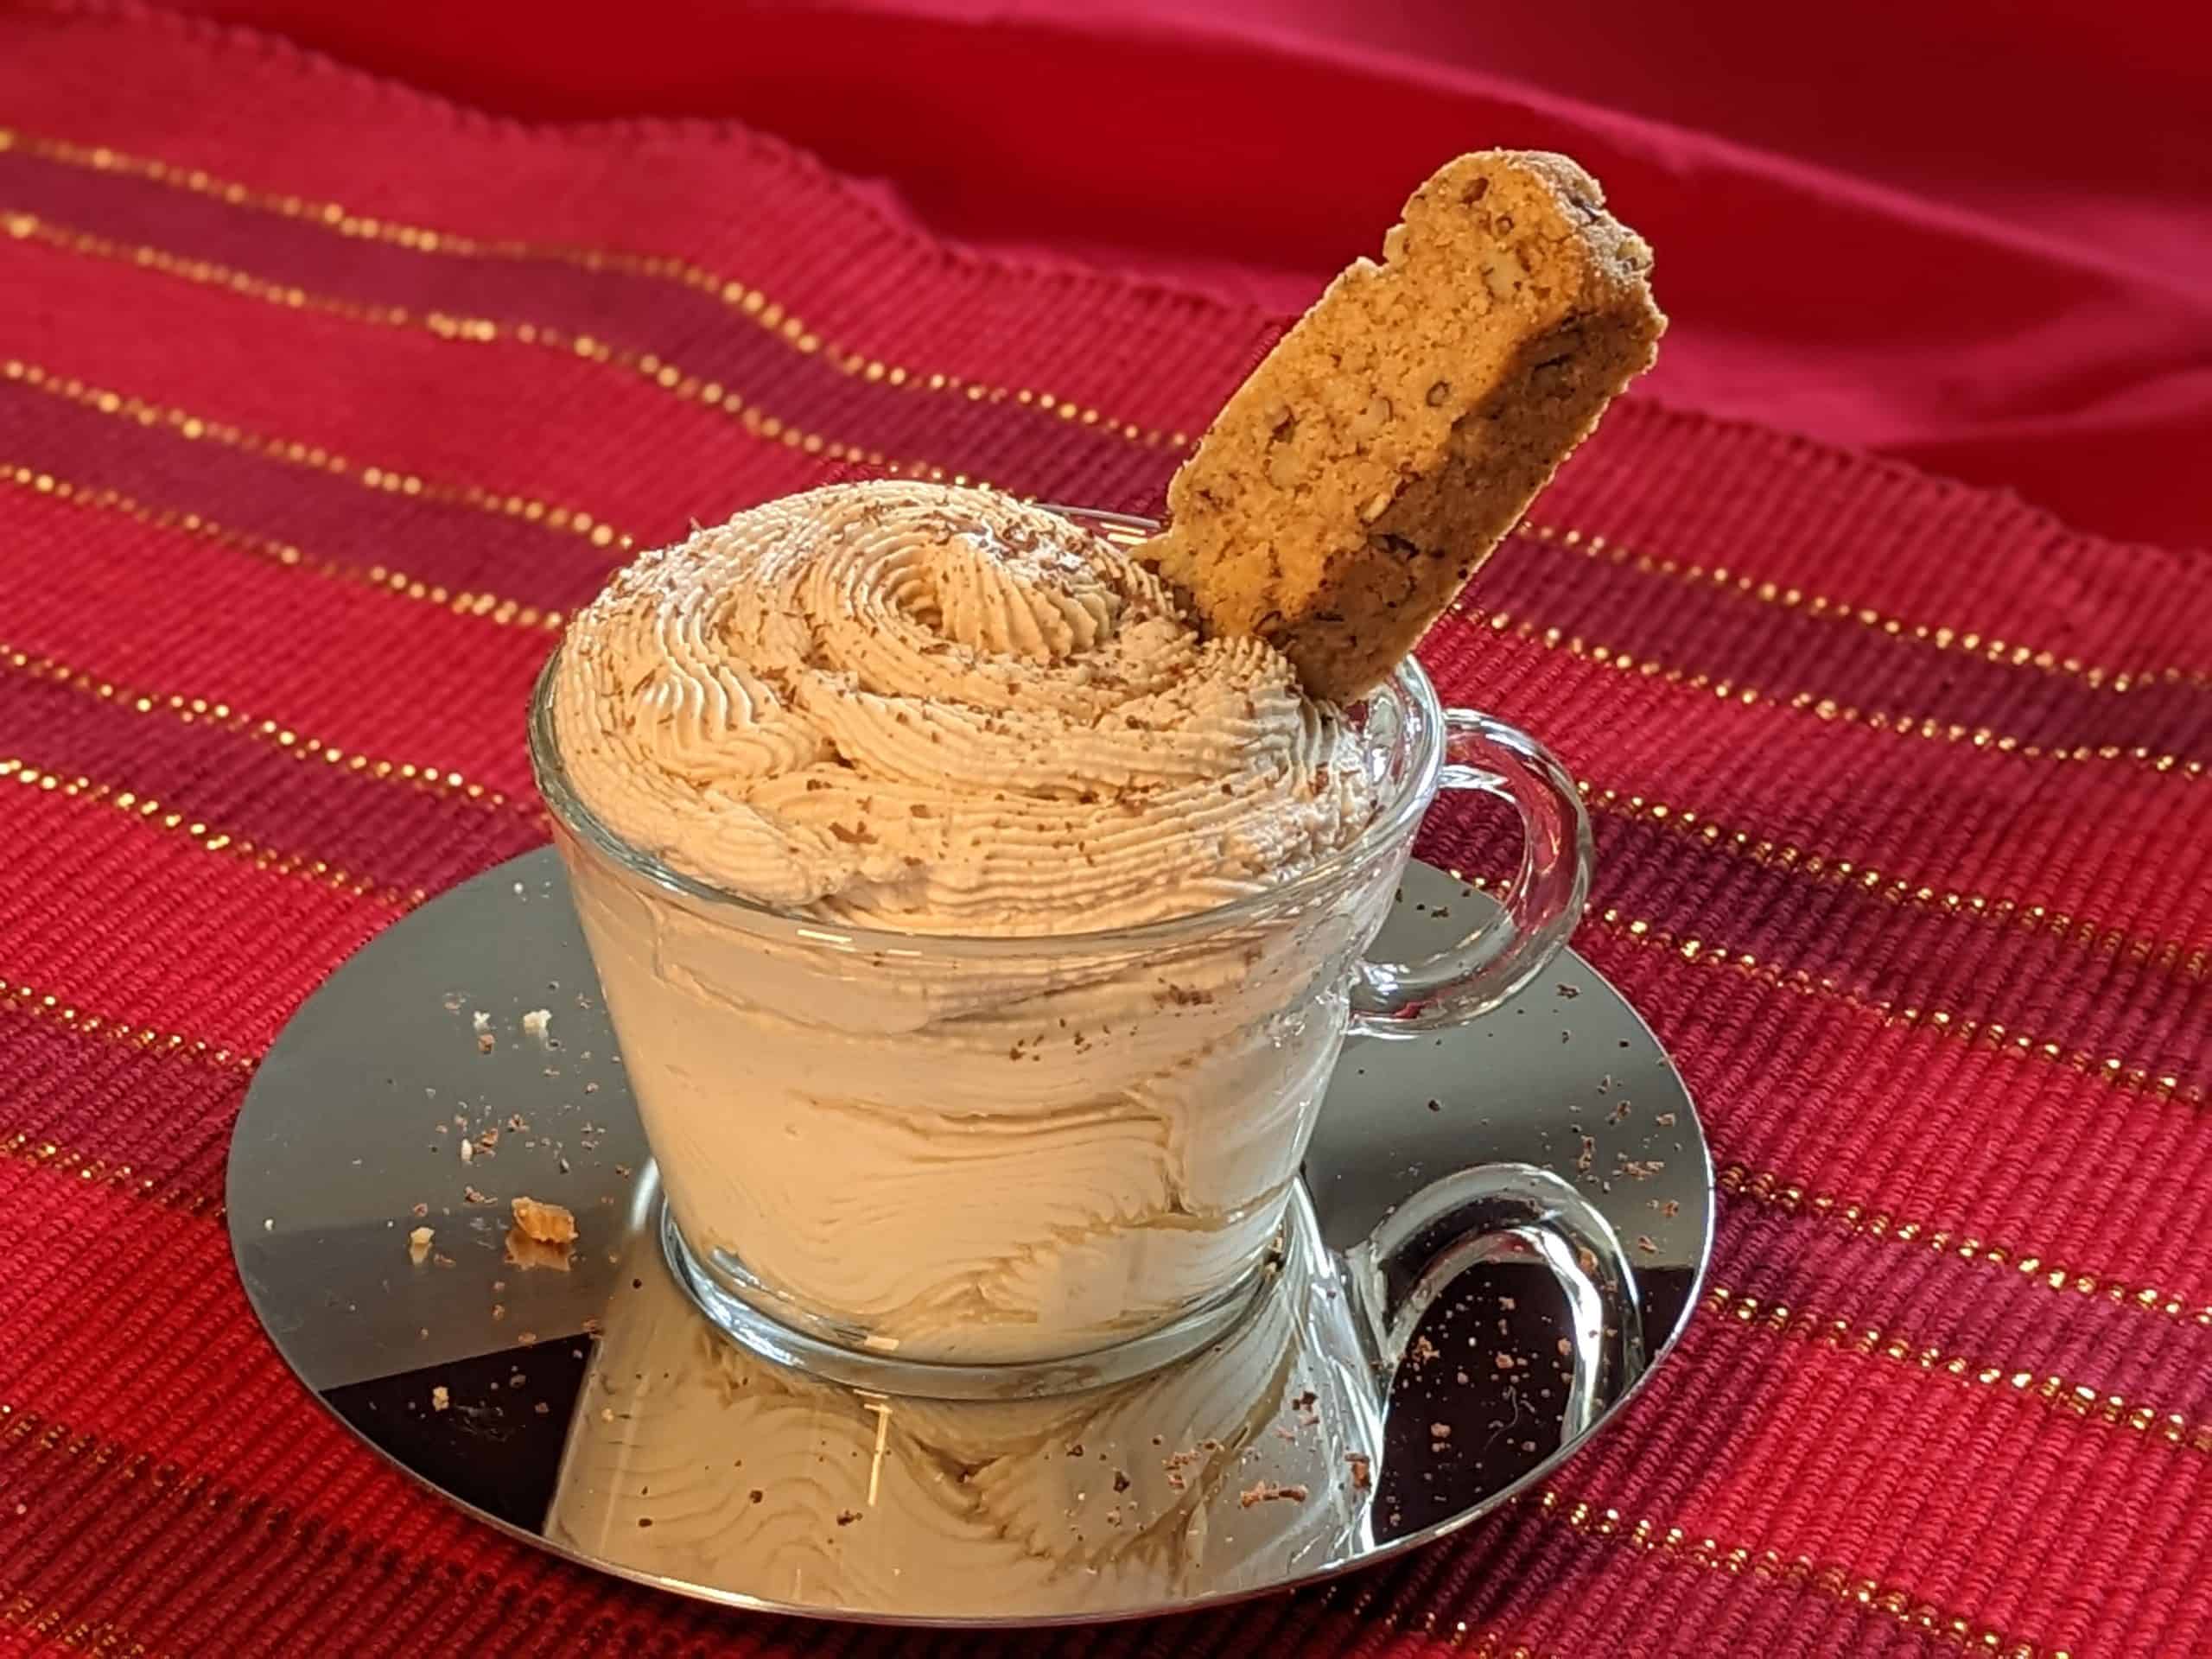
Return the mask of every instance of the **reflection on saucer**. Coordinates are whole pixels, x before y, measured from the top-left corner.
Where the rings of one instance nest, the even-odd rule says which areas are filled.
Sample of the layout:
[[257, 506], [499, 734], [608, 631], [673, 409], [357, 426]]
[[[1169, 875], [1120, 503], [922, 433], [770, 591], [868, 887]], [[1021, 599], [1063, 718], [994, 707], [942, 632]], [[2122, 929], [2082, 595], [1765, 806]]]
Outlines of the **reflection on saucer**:
[[545, 1529], [555, 1542], [634, 1571], [796, 1603], [912, 1617], [972, 1612], [980, 1585], [1006, 1617], [1079, 1614], [1260, 1586], [1349, 1553], [1363, 1536], [1381, 1460], [1380, 1402], [1346, 1309], [1301, 1204], [1278, 1280], [1232, 1332], [1189, 1359], [1117, 1387], [1033, 1402], [952, 1402], [881, 1395], [810, 1378], [756, 1357], [709, 1329], [642, 1238], [625, 1271], [639, 1286], [620, 1294], [580, 1401]]
[[[1365, 1295], [1359, 1326], [1395, 1349], [1387, 1300], [1435, 1288], [1393, 1383], [1385, 1446], [1334, 1276], [1293, 1259], [1256, 1322], [1177, 1370], [1082, 1400], [956, 1408], [862, 1396], [791, 1378], [711, 1343], [659, 1259], [654, 1173], [553, 851], [547, 848], [479, 877], [381, 932], [307, 1002], [253, 1075], [231, 1150], [227, 1191], [231, 1242], [245, 1294], [275, 1345], [315, 1395], [365, 1440], [454, 1502], [583, 1561], [715, 1597], [864, 1617], [950, 1617], [965, 1624], [1176, 1612], [1205, 1598], [1294, 1586], [1412, 1548], [1485, 1511], [1581, 1443], [1590, 1416], [1568, 1410], [1588, 1334], [1554, 1261], [1459, 1258], [1446, 1236], [1413, 1254], [1463, 1272], [1376, 1279], [1351, 1258], [1441, 1180], [1499, 1164], [1553, 1172], [1597, 1206], [1624, 1246], [1643, 1342], [1598, 1376], [1606, 1417], [1669, 1349], [1694, 1309], [1714, 1217], [1709, 1150], [1694, 1105], [1661, 1046], [1603, 977], [1567, 955], [1515, 1005], [1435, 1041], [1363, 1045], [1336, 1072], [1293, 1207]], [[578, 1211], [582, 1234], [567, 1271], [522, 1272], [506, 1262], [491, 1213], [435, 1224], [452, 1270], [406, 1262], [410, 1209], [454, 1182], [457, 1166], [422, 1131], [462, 1098], [526, 1111], [542, 1142], [524, 1185]], [[1437, 870], [1411, 864], [1381, 951], [1416, 959], [1460, 938], [1474, 896]], [[550, 981], [581, 991], [554, 1078], [534, 1042], [481, 1052], [442, 991], [515, 1015], [545, 1002]], [[1357, 1492], [1335, 1459], [1369, 1456], [1370, 1491]], [[564, 1132], [574, 1173], [546, 1162]]]

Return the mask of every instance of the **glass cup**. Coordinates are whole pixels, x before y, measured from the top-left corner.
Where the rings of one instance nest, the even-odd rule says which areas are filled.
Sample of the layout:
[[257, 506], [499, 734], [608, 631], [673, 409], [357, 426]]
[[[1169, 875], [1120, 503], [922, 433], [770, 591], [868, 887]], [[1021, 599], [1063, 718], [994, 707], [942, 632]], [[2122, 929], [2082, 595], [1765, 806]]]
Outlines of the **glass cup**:
[[[1348, 1035], [1391, 1039], [1465, 1022], [1497, 1005], [1544, 969], [1582, 914], [1591, 874], [1591, 831], [1572, 778], [1531, 737], [1485, 715], [1443, 708], [1414, 662], [1350, 714], [1376, 789], [1376, 817], [1351, 844], [1265, 891], [1184, 917], [1126, 929], [1010, 938], [928, 936], [842, 926], [765, 906], [680, 873], [612, 834], [569, 784], [550, 710], [557, 650], [537, 684], [529, 723], [532, 760], [665, 1196], [662, 1235], [673, 1269], [715, 1325], [769, 1357], [887, 1392], [1005, 1397], [1113, 1382], [1185, 1354], [1233, 1324], [1262, 1281], [1337, 1058]], [[1414, 963], [1369, 960], [1424, 812], [1443, 789], [1478, 791], [1512, 804], [1524, 830], [1519, 868], [1478, 925], [1448, 951]], [[1117, 514], [1057, 508], [1087, 528], [1127, 544], [1155, 527]]]

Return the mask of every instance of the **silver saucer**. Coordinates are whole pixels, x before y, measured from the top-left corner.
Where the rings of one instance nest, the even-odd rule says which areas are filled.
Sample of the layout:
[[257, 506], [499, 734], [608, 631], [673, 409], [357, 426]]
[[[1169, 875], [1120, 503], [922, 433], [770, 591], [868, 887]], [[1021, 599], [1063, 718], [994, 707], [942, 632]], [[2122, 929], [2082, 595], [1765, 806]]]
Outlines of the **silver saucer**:
[[[549, 849], [512, 861], [416, 911], [365, 946], [302, 1007], [259, 1067], [235, 1128], [226, 1193], [234, 1253], [249, 1299], [282, 1355], [315, 1396], [379, 1452], [482, 1520], [575, 1560], [682, 1593], [752, 1609], [896, 1624], [1039, 1624], [1158, 1615], [1288, 1587], [1390, 1557], [1465, 1526], [1549, 1471], [1611, 1419], [1671, 1347], [1694, 1309], [1714, 1224], [1711, 1160], [1693, 1105], [1666, 1053], [1620, 995], [1572, 953], [1513, 1003], [1453, 1033], [1348, 1047], [1324, 1111], [1270, 1282], [1233, 1329], [1188, 1359], [1115, 1387], [1031, 1401], [957, 1402], [887, 1395], [779, 1367], [712, 1332], [664, 1259], [658, 1188], [557, 861]], [[1459, 939], [1481, 897], [1437, 869], [1411, 867], [1382, 950], [1404, 958]], [[582, 1231], [563, 1263], [525, 1265], [507, 1237], [515, 1196], [568, 1205]]]

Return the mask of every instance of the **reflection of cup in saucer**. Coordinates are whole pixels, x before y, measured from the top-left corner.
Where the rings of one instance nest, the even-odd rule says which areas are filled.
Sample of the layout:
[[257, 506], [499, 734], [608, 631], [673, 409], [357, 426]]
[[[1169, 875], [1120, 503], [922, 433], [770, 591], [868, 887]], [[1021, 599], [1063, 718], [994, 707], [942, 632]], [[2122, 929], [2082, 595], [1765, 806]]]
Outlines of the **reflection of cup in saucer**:
[[1312, 1568], [1345, 1554], [1364, 1536], [1380, 1440], [1374, 1382], [1301, 1199], [1294, 1207], [1293, 1243], [1270, 1286], [1232, 1330], [1198, 1353], [1128, 1383], [1029, 1402], [958, 1402], [890, 1397], [822, 1381], [761, 1360], [720, 1338], [637, 1246], [639, 1290], [623, 1293], [594, 1355], [545, 1526], [552, 1541], [622, 1567], [786, 1604], [916, 1618], [1076, 1616], [1259, 1587], [1294, 1564]]

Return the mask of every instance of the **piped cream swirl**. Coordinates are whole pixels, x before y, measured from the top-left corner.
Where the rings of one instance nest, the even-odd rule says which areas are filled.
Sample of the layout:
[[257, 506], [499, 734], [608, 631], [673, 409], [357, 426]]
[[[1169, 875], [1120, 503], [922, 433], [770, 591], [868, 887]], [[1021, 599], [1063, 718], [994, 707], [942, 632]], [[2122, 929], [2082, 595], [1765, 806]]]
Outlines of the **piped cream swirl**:
[[1372, 817], [1373, 793], [1355, 741], [1335, 710], [1305, 699], [1285, 658], [1251, 638], [1201, 640], [1162, 585], [1122, 550], [1058, 515], [987, 492], [886, 480], [836, 486], [764, 505], [631, 565], [571, 625], [554, 689], [555, 731], [573, 788], [614, 834], [678, 870], [767, 904], [838, 920], [934, 933], [1026, 936], [1096, 930], [1188, 913], [1262, 889], [1349, 842]]

